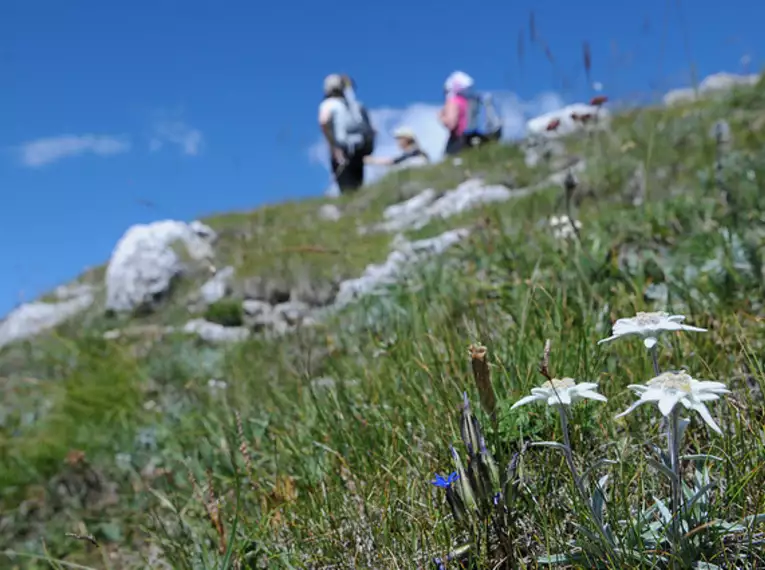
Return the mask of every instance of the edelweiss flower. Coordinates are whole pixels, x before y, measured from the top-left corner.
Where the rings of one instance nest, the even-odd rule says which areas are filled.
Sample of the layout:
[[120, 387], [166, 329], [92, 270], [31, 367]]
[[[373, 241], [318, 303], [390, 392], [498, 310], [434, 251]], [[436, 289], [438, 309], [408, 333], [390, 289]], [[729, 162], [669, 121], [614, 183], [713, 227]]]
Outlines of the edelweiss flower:
[[586, 399], [591, 399], [601, 401], [607, 401], [606, 397], [596, 392], [597, 387], [597, 383], [590, 383], [586, 382], [577, 384], [573, 378], [564, 378], [560, 379], [553, 379], [544, 383], [539, 388], [532, 388], [531, 395], [522, 398], [515, 403], [511, 409], [515, 408], [534, 401], [545, 401], [549, 406], [570, 405], [579, 400]]
[[718, 433], [722, 433], [719, 427], [714, 420], [704, 402], [718, 400], [720, 394], [731, 393], [722, 382], [700, 381], [693, 378], [685, 372], [664, 372], [643, 385], [639, 384], [627, 386], [638, 395], [639, 399], [626, 410], [615, 417], [618, 418], [628, 414], [640, 405], [647, 402], [655, 402], [663, 415], [668, 416], [679, 402], [686, 408], [696, 411], [709, 426]]
[[682, 315], [670, 315], [665, 312], [638, 312], [635, 317], [618, 319], [613, 326], [612, 336], [599, 341], [600, 344], [628, 335], [638, 335], [643, 337], [646, 348], [651, 349], [656, 345], [658, 335], [665, 331], [683, 331], [706, 332], [706, 329], [681, 324], [686, 317]]

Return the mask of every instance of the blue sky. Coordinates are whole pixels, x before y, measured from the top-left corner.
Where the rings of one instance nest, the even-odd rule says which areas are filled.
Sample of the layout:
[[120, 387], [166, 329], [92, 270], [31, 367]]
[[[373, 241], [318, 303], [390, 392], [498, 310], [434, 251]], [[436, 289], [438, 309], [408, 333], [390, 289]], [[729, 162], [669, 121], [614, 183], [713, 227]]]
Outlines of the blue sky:
[[[189, 0], [3, 0], [0, 4], [0, 228], [0, 315], [9, 311], [22, 296], [27, 300], [105, 260], [128, 225], [163, 218], [190, 219], [213, 212], [254, 208], [259, 204], [322, 194], [328, 185], [315, 123], [323, 76], [336, 70], [351, 73], [357, 81], [359, 94], [385, 130], [401, 120], [433, 130], [432, 111], [440, 101], [443, 79], [456, 68], [469, 72], [482, 89], [506, 92], [503, 107], [518, 125], [537, 111], [590, 97], [582, 66], [582, 40], [591, 42], [593, 79], [603, 83], [605, 94], [625, 99], [688, 84], [692, 62], [701, 78], [717, 71], [743, 72], [742, 57], [749, 56], [752, 71], [761, 68], [761, 24], [765, 19], [765, 2], [754, 1], [666, 0], [645, 0], [641, 2], [484, 0], [474, 5], [453, 0], [392, 0], [382, 3], [292, 0], [276, 2]], [[535, 11], [535, 28], [556, 59], [552, 67], [539, 47], [529, 43], [529, 11]], [[523, 58], [519, 58], [518, 33], [524, 36]], [[441, 133], [422, 134], [438, 142]]]

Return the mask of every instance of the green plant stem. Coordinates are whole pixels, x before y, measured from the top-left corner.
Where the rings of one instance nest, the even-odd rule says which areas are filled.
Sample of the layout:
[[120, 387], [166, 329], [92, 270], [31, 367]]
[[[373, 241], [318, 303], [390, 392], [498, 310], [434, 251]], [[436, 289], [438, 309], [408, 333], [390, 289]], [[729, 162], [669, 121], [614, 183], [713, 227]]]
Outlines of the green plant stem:
[[660, 371], [658, 359], [658, 341], [650, 350], [652, 360], [654, 375], [659, 376], [661, 372]]
[[570, 470], [576, 486], [583, 500], [589, 504], [588, 498], [582, 482], [578, 474], [578, 471], [574, 463], [569, 433], [567, 413], [564, 405], [559, 405], [557, 407], [559, 412], [564, 442], [564, 455], [568, 466]]
[[672, 526], [672, 549], [673, 555], [677, 555], [680, 545], [680, 529], [679, 520], [681, 509], [681, 487], [679, 450], [680, 446], [679, 435], [679, 408], [675, 406], [669, 416], [667, 430], [671, 467], [674, 477], [671, 481], [671, 510], [672, 518], [671, 522]]
[[595, 511], [592, 502], [589, 498], [574, 462], [569, 433], [567, 413], [565, 405], [557, 405], [560, 416], [564, 442], [564, 454], [568, 466], [570, 470], [575, 484], [582, 499], [588, 507], [591, 517], [606, 545], [611, 548], [612, 544], [603, 530], [602, 525], [598, 522], [600, 518]]

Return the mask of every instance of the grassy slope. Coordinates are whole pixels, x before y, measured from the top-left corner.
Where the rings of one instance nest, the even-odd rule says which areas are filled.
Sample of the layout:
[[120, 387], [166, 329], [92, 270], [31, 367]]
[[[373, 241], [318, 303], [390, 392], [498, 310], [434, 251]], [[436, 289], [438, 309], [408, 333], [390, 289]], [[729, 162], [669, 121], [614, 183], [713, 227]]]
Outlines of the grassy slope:
[[[4, 420], [0, 427], [0, 546], [40, 555], [43, 542], [50, 556], [94, 567], [127, 567], [149, 551], [147, 543], [161, 542], [173, 567], [196, 567], [195, 555], [218, 568], [217, 537], [198, 498], [193, 498], [187, 470], [203, 485], [208, 476], [222, 504], [226, 538], [237, 554], [278, 567], [418, 567], [447, 552], [458, 540], [441, 495], [429, 483], [433, 473], [450, 470], [448, 446], [458, 441], [458, 407], [463, 389], [477, 400], [465, 352], [471, 341], [488, 345], [502, 414], [488, 441], [502, 458], [523, 438], [556, 439], [559, 431], [552, 415], [534, 406], [510, 413], [509, 405], [543, 379], [534, 371], [546, 338], [552, 340], [554, 374], [598, 380], [610, 403], [577, 408], [572, 444], [585, 465], [606, 453], [622, 462], [612, 471], [614, 518], [648, 501], [658, 482], [639, 445], [648, 438], [660, 442], [655, 415], [645, 409], [618, 423], [611, 418], [632, 400], [624, 386], [648, 378], [651, 364], [640, 347], [628, 342], [601, 350], [594, 342], [607, 334], [611, 320], [653, 306], [643, 295], [649, 283], [664, 282], [670, 291], [667, 307], [710, 333], [672, 337], [672, 349], [661, 353], [661, 368], [687, 366], [696, 376], [729, 380], [736, 404], [713, 405], [728, 437], [710, 437], [694, 418], [690, 446], [725, 458], [713, 475], [725, 481], [717, 495], [722, 517], [762, 512], [765, 449], [762, 404], [752, 386], [763, 384], [760, 356], [765, 339], [759, 321], [763, 288], [759, 262], [765, 219], [756, 181], [765, 179], [765, 93], [760, 85], [723, 99], [679, 108], [635, 111], [617, 118], [611, 133], [567, 141], [572, 151], [587, 157], [590, 165], [579, 187], [595, 196], [579, 203], [584, 243], [561, 247], [538, 222], [555, 211], [560, 191], [556, 188], [430, 225], [410, 236], [423, 237], [466, 223], [477, 229], [467, 242], [382, 298], [365, 300], [322, 329], [301, 332], [279, 341], [255, 340], [224, 350], [181, 337], [107, 344], [95, 334], [116, 325], [94, 312], [50, 335], [0, 351]], [[356, 224], [379, 220], [382, 208], [426, 186], [448, 189], [472, 173], [498, 182], [511, 177], [520, 185], [544, 179], [545, 171], [527, 169], [517, 148], [493, 148], [467, 155], [462, 167], [443, 165], [390, 177], [361, 195], [340, 201], [346, 216], [339, 222], [317, 222], [315, 213], [324, 200], [276, 205], [250, 213], [215, 216], [206, 221], [222, 233], [218, 264], [235, 263], [240, 276], [275, 274], [288, 280], [332, 274], [353, 275], [386, 255], [390, 236], [355, 237]], [[514, 544], [520, 557], [560, 551], [571, 532], [570, 480], [556, 452], [533, 450], [524, 459], [528, 489], [537, 499], [518, 518], [527, 533]], [[736, 138], [724, 173], [739, 206], [736, 220], [720, 205], [712, 171], [714, 148], [706, 134], [717, 118], [729, 119]], [[630, 175], [641, 162], [648, 169], [648, 201], [637, 209], [620, 197]], [[731, 266], [724, 227], [736, 230], [755, 266], [751, 276]], [[724, 252], [720, 269], [687, 281], [686, 266], [702, 266], [719, 249]], [[179, 294], [173, 304], [147, 322], [172, 322], [185, 316]], [[104, 546], [99, 551], [66, 532], [92, 533]], [[249, 453], [242, 456], [235, 416], [239, 413]], [[210, 378], [226, 380], [226, 390], [210, 391]], [[18, 567], [38, 567], [31, 559], [13, 558]], [[334, 377], [332, 387], [314, 379]], [[236, 534], [231, 530], [239, 500]]]

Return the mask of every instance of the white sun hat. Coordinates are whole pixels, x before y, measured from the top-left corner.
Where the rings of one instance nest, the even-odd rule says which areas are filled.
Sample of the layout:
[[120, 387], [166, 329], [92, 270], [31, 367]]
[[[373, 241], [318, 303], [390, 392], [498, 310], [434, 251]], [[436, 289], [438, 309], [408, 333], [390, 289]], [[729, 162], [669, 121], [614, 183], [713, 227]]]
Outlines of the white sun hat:
[[448, 91], [459, 92], [469, 88], [473, 86], [474, 82], [473, 78], [464, 72], [460, 71], [455, 71], [449, 75], [444, 84], [444, 88]]
[[401, 138], [408, 139], [412, 141], [416, 141], [416, 136], [413, 130], [406, 126], [400, 126], [393, 131], [393, 138]]

